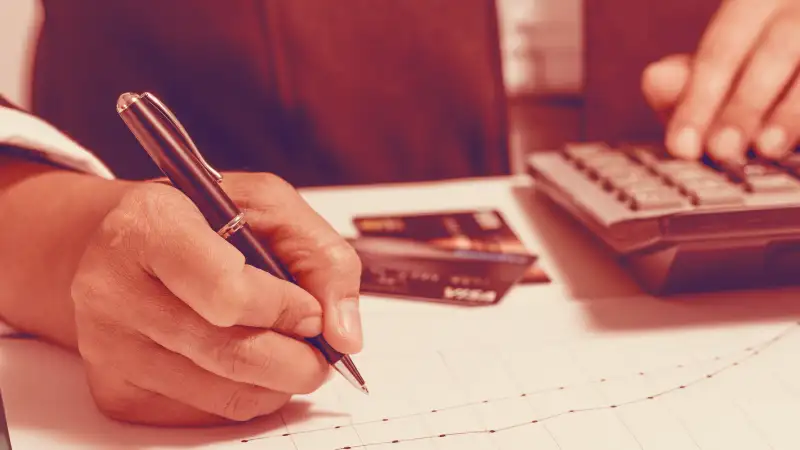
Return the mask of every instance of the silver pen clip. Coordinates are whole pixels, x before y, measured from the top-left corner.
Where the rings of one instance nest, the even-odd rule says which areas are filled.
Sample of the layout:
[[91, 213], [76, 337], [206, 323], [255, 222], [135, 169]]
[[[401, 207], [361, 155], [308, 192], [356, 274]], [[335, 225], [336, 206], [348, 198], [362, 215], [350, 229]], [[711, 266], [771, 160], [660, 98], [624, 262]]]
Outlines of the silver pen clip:
[[223, 176], [206, 161], [191, 138], [186, 130], [177, 118], [156, 96], [148, 92], [144, 92], [140, 97], [148, 100], [167, 118], [179, 133], [184, 140], [186, 144], [210, 176], [218, 183], [222, 181]]

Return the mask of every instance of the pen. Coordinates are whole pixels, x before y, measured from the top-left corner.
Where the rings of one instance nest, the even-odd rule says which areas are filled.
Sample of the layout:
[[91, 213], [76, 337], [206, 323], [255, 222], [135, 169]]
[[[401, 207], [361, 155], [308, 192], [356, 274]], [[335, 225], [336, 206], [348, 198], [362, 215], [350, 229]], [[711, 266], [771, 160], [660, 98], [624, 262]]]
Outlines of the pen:
[[[227, 240], [243, 253], [248, 264], [266, 271], [274, 276], [296, 284], [296, 280], [281, 263], [262, 246], [246, 222], [245, 216], [221, 187], [222, 175], [207, 163], [186, 131], [172, 112], [151, 93], [136, 94], [124, 93], [118, 99], [117, 112], [144, 149], [166, 177], [196, 205], [212, 228], [223, 238]], [[329, 363], [356, 388], [367, 394], [368, 390], [362, 377], [350, 357], [335, 350], [321, 335], [305, 340], [321, 352]]]

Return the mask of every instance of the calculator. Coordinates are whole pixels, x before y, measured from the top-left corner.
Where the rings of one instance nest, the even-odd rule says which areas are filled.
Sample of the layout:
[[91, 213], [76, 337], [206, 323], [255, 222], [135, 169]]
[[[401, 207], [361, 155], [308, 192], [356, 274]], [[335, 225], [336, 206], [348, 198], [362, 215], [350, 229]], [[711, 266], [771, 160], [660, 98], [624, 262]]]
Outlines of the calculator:
[[655, 295], [670, 295], [693, 292], [762, 288], [776, 286], [800, 285], [800, 153], [795, 153], [779, 161], [770, 161], [752, 157], [744, 164], [716, 164], [709, 160], [688, 161], [671, 157], [662, 146], [649, 144], [612, 144], [599, 142], [568, 143], [561, 149], [536, 152], [527, 157], [526, 168], [534, 180], [534, 187], [588, 229], [601, 244], [608, 249], [645, 290]]

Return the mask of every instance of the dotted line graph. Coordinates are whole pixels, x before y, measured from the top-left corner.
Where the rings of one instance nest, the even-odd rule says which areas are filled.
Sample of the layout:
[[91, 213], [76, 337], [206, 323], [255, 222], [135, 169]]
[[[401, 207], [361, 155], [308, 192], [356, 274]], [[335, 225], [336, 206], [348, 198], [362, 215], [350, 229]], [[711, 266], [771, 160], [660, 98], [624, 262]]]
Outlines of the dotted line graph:
[[[693, 387], [732, 369], [757, 356], [762, 352], [785, 338], [793, 332], [800, 329], [800, 322], [796, 322], [770, 339], [759, 344], [726, 354], [693, 361], [692, 365], [713, 361], [720, 361], [733, 355], [743, 353], [741, 357], [734, 359], [732, 362], [683, 384], [659, 391], [646, 396], [622, 402], [594, 407], [570, 409], [501, 427], [474, 429], [444, 434], [426, 435], [408, 438], [362, 443], [338, 447], [332, 450], [353, 450], [383, 445], [446, 438], [450, 436], [478, 435], [499, 433], [527, 426], [532, 426], [567, 415], [615, 409], [631, 405], [653, 401], [668, 394]], [[561, 386], [523, 393], [513, 396], [508, 396], [463, 403], [416, 413], [393, 416], [375, 420], [356, 422], [324, 428], [313, 429], [290, 433], [245, 439], [240, 443], [250, 443], [272, 439], [334, 430], [416, 417], [464, 408], [519, 398], [530, 397], [538, 395], [582, 387], [593, 384], [606, 383], [612, 379], [601, 378], [597, 380], [570, 386]], [[614, 380], [646, 376], [646, 372], [638, 372], [627, 377], [614, 377]], [[686, 363], [668, 367], [682, 369], [689, 367]]]

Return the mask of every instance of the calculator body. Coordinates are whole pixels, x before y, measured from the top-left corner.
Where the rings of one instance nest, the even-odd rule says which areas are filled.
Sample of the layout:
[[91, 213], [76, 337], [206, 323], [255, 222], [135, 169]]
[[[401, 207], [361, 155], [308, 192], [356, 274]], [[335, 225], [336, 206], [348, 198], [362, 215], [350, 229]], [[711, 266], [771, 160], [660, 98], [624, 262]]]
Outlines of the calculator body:
[[573, 143], [560, 150], [534, 153], [527, 158], [527, 170], [535, 181], [535, 187], [586, 227], [619, 261], [647, 292], [657, 295], [670, 295], [694, 292], [800, 285], [800, 155], [794, 155], [779, 163], [756, 161], [737, 167], [716, 166], [707, 162], [678, 160], [670, 157], [658, 146], [629, 144], [614, 146], [602, 143]]

